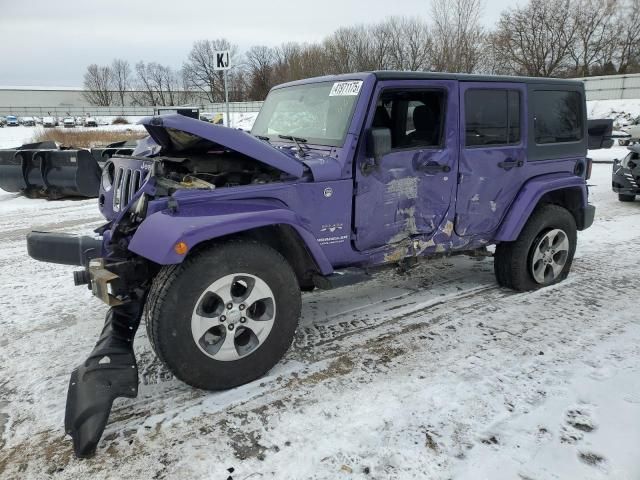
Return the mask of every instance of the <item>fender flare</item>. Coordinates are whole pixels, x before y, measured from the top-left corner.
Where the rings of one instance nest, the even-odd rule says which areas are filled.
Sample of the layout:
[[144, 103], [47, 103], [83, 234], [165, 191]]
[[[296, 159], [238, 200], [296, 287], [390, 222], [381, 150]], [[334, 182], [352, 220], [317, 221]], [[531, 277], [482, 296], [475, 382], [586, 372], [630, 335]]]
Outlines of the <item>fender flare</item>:
[[580, 189], [582, 198], [582, 206], [586, 207], [588, 203], [588, 193], [585, 179], [574, 175], [568, 174], [549, 174], [536, 177], [525, 183], [519, 192], [515, 200], [511, 205], [507, 214], [504, 218], [494, 238], [497, 241], [512, 241], [516, 240], [527, 221], [542, 197], [546, 194], [565, 189]]
[[181, 206], [178, 212], [174, 213], [164, 210], [152, 214], [142, 222], [131, 239], [128, 250], [161, 265], [179, 264], [187, 257], [174, 252], [174, 245], [181, 241], [186, 243], [190, 251], [199, 244], [205, 241], [262, 227], [285, 224], [294, 228], [304, 243], [321, 274], [326, 275], [333, 273], [333, 268], [314, 236], [303, 224], [300, 218], [295, 212], [283, 207], [258, 203], [243, 203], [235, 202], [219, 202], [207, 205], [205, 215], [201, 205]]

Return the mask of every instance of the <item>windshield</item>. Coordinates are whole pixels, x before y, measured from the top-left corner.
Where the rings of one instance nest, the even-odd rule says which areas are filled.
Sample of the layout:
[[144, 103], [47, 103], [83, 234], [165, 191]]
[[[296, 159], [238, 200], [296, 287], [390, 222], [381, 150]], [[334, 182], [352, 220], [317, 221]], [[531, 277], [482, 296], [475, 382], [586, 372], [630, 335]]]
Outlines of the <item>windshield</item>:
[[325, 82], [294, 86], [273, 90], [268, 96], [256, 120], [251, 133], [255, 135], [278, 139], [282, 136], [294, 136], [313, 144], [332, 146], [342, 146], [349, 126], [355, 105], [363, 82], [359, 81]]

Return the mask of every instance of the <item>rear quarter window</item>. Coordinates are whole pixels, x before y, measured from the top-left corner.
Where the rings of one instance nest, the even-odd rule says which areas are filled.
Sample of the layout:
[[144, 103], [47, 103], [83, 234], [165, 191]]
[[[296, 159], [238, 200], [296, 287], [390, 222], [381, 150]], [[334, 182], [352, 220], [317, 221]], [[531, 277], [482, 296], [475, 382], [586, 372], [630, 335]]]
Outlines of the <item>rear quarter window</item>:
[[520, 142], [520, 95], [517, 90], [497, 89], [470, 89], [465, 94], [465, 147], [474, 147], [512, 145]]
[[533, 97], [530, 103], [534, 113], [534, 136], [536, 144], [541, 145], [559, 143], [576, 142], [582, 140], [584, 133], [582, 99], [580, 92], [574, 91], [548, 90], [533, 91]]

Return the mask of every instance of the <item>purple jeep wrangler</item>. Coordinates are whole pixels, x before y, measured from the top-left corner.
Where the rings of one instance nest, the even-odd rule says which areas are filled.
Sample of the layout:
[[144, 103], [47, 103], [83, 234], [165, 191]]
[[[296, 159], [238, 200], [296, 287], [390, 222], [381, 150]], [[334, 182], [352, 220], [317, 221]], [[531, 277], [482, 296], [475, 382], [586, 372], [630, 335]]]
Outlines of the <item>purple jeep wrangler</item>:
[[28, 237], [29, 254], [35, 259], [86, 267], [75, 273], [76, 284], [88, 284], [95, 295], [111, 306], [100, 338], [90, 357], [73, 372], [69, 387], [65, 425], [79, 457], [92, 454], [104, 429], [114, 398], [137, 396], [137, 365], [131, 346], [143, 312], [149, 339], [157, 355], [176, 377], [195, 387], [214, 390], [231, 388], [259, 378], [279, 361], [291, 344], [301, 311], [301, 290], [328, 289], [363, 280], [375, 268], [412, 263], [421, 258], [485, 250], [488, 245], [496, 245], [494, 260], [497, 283], [523, 292], [554, 284], [568, 276], [575, 252], [577, 232], [592, 225], [595, 209], [588, 201], [587, 123], [583, 83], [563, 80], [396, 72], [375, 72], [309, 79], [275, 87], [267, 98], [250, 134], [174, 114], [141, 120], [149, 134], [130, 156], [114, 156], [104, 169], [98, 207], [109, 222], [96, 231], [100, 239], [33, 232]]

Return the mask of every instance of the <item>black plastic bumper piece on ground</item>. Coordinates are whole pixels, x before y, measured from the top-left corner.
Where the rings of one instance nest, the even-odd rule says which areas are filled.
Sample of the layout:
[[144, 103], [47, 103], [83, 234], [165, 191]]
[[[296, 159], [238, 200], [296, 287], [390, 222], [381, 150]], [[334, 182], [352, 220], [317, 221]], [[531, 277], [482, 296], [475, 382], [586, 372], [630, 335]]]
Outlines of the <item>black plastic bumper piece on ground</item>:
[[108, 311], [102, 333], [95, 347], [87, 360], [73, 371], [69, 384], [65, 416], [65, 431], [72, 437], [75, 455], [79, 458], [86, 458], [92, 456], [103, 433], [115, 398], [121, 397], [136, 398], [138, 389], [138, 371], [133, 349], [133, 340], [140, 322], [142, 301], [133, 301], [126, 304], [112, 308]]
[[69, 265], [86, 266], [92, 258], [96, 258], [100, 256], [102, 252], [102, 241], [91, 237], [54, 233], [32, 231], [27, 236], [27, 248], [29, 256], [37, 260], [52, 263]]

